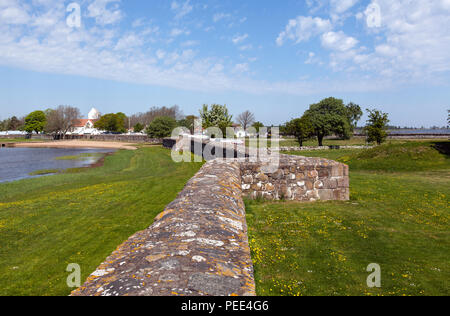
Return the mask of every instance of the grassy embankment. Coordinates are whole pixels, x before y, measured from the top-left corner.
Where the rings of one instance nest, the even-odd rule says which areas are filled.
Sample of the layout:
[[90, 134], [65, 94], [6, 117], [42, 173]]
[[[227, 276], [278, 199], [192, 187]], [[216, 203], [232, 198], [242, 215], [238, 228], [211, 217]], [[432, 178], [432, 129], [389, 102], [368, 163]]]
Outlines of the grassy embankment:
[[147, 228], [152, 223], [155, 216], [165, 208], [202, 165], [197, 163], [189, 163], [175, 164], [171, 159], [170, 152], [160, 147], [141, 148], [136, 151], [120, 151], [106, 158], [104, 166], [77, 172], [24, 180], [0, 185], [0, 295], [67, 295], [71, 291], [66, 284], [67, 273], [66, 268], [69, 263], [77, 263], [81, 265], [83, 281], [120, 244], [137, 231]]
[[[450, 143], [440, 142], [440, 148], [447, 146], [447, 154], [439, 152], [431, 142], [399, 142], [368, 150], [318, 151], [291, 153], [306, 156], [317, 156], [334, 159], [349, 164], [351, 181], [351, 202], [330, 202], [308, 203], [282, 202], [271, 203], [247, 201], [249, 235], [254, 263], [258, 295], [450, 295], [450, 223], [449, 195], [450, 191], [450, 159], [448, 155]], [[365, 270], [370, 263], [377, 263], [381, 266], [382, 284], [381, 289], [369, 289], [366, 285], [366, 280], [370, 273]]]
[[[365, 138], [358, 137], [354, 137], [348, 140], [334, 139], [324, 139], [323, 144], [325, 146], [338, 146], [336, 145], [345, 146], [362, 146], [367, 145]], [[284, 147], [299, 147], [299, 142], [295, 139], [290, 139], [284, 138], [279, 141], [279, 146]], [[308, 147], [313, 147], [318, 146], [318, 142], [315, 138], [304, 141], [303, 146]], [[255, 144], [251, 143], [249, 139], [246, 139], [246, 147], [255, 146]], [[271, 141], [267, 139], [267, 146], [271, 146]]]
[[21, 138], [10, 138], [12, 139], [4, 138], [0, 138], [0, 143], [11, 143], [28, 142], [44, 142], [48, 140], [31, 139]]

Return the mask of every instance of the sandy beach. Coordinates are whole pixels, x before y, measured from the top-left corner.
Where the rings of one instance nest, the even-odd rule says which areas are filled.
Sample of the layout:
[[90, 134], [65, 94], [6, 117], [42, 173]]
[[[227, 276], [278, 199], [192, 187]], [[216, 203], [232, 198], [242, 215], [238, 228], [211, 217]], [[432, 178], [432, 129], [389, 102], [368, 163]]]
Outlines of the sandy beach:
[[16, 142], [14, 147], [21, 148], [92, 148], [115, 149], [120, 149], [135, 150], [138, 148], [130, 144], [118, 142], [110, 142], [92, 141], [70, 140], [63, 140], [65, 141], [42, 142], [17, 143]]

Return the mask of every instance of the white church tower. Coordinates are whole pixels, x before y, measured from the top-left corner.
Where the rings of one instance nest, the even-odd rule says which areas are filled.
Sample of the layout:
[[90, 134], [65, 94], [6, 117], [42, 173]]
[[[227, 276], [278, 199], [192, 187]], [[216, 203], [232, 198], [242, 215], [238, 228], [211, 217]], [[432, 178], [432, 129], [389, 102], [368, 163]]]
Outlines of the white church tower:
[[89, 113], [88, 115], [88, 119], [91, 120], [95, 120], [99, 119], [101, 115], [99, 111], [97, 109], [93, 108], [92, 108]]

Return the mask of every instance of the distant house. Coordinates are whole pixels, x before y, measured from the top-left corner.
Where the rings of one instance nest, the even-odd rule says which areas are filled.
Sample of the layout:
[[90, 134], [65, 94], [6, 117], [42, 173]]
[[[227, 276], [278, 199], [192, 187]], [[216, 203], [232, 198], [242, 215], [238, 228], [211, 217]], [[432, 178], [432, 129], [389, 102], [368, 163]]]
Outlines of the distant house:
[[96, 109], [92, 108], [88, 115], [88, 119], [82, 119], [78, 120], [74, 126], [74, 129], [72, 133], [74, 135], [94, 135], [102, 133], [94, 127], [95, 123], [99, 120], [101, 116], [100, 112]]

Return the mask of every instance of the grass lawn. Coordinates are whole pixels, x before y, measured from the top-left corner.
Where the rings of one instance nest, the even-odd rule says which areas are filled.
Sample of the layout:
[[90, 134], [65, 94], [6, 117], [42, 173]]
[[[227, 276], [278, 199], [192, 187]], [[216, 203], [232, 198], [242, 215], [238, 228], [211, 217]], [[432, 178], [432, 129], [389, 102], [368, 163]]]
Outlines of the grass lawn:
[[[335, 139], [323, 139], [323, 146], [364, 146], [368, 145], [364, 137], [353, 137], [349, 140]], [[285, 139], [287, 138], [279, 140], [279, 146], [284, 147], [299, 147], [299, 142], [295, 139]], [[387, 140], [387, 144], [401, 144], [413, 142], [423, 142], [423, 139], [391, 139]], [[303, 146], [308, 147], [317, 147], [318, 143], [317, 139], [311, 139], [304, 141]], [[246, 139], [246, 147], [253, 146], [255, 145], [250, 143], [249, 139]], [[271, 142], [272, 141], [268, 140], [267, 146], [271, 147]]]
[[[327, 202], [311, 203], [247, 201], [247, 216], [258, 295], [450, 295], [450, 223], [449, 195], [450, 191], [450, 157], [437, 151], [434, 143], [428, 142], [390, 144], [365, 151], [339, 151], [305, 152], [297, 153], [306, 156], [318, 156], [340, 160], [349, 164], [351, 181], [351, 202]], [[382, 285], [381, 289], [369, 289], [366, 285], [366, 280], [370, 273], [365, 270], [371, 262], [381, 265]], [[449, 142], [440, 144], [448, 149]]]
[[67, 273], [66, 268], [69, 263], [78, 263], [81, 267], [83, 281], [120, 244], [136, 232], [147, 228], [153, 221], [154, 217], [172, 201], [190, 178], [197, 172], [201, 165], [197, 163], [188, 163], [176, 164], [171, 160], [170, 151], [158, 146], [130, 151], [122, 150], [106, 158], [104, 166], [77, 173], [69, 173], [14, 182], [0, 185], [0, 295], [68, 295], [71, 291], [66, 284]]
[[48, 140], [31, 139], [21, 138], [14, 138], [10, 139], [4, 138], [0, 138], [0, 143], [10, 143], [27, 142], [44, 142]]

